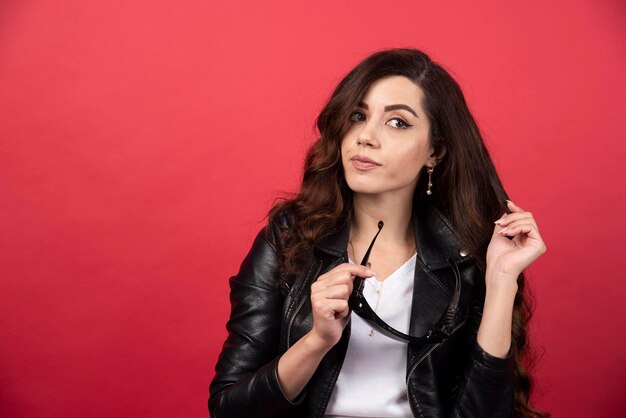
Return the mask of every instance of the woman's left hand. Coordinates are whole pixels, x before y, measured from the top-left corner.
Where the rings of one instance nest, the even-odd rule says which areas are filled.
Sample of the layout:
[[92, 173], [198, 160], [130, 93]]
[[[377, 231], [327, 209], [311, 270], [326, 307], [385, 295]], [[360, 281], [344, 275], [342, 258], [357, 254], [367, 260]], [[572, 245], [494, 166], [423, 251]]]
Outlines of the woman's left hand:
[[531, 212], [525, 211], [511, 201], [507, 201], [507, 206], [513, 213], [505, 214], [496, 222], [491, 240], [488, 247], [486, 256], [487, 270], [497, 275], [503, 274], [516, 280], [520, 273], [546, 251], [546, 246], [540, 234], [536, 223]]

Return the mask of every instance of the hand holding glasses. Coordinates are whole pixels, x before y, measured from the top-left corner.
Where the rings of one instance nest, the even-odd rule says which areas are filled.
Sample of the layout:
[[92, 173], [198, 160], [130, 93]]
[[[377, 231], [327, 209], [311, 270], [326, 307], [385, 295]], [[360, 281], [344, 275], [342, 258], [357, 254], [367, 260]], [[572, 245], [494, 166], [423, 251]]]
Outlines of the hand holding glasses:
[[[435, 326], [423, 336], [412, 336], [401, 332], [392, 327], [382, 320], [373, 310], [365, 298], [363, 292], [365, 281], [361, 277], [355, 276], [353, 283], [353, 290], [348, 300], [348, 305], [352, 311], [368, 322], [371, 326], [379, 332], [388, 337], [401, 342], [407, 342], [411, 344], [435, 343], [439, 343], [443, 341], [451, 335], [454, 317], [458, 310], [458, 303], [460, 298], [461, 282], [460, 274], [455, 264], [452, 262], [456, 279], [456, 287], [448, 307]], [[379, 230], [374, 237], [360, 264], [367, 267], [368, 262], [373, 245], [384, 225], [384, 221], [379, 221], [378, 226]]]

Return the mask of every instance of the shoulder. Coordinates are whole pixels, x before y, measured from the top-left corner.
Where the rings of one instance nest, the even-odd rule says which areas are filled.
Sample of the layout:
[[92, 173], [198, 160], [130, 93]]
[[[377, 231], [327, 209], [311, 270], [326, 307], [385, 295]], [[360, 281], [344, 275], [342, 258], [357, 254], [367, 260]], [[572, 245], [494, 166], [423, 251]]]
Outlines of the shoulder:
[[240, 266], [239, 273], [235, 276], [231, 278], [231, 285], [251, 285], [258, 289], [273, 289], [276, 285], [276, 278], [279, 277], [282, 239], [281, 238], [281, 231], [286, 227], [291, 226], [291, 214], [289, 209], [282, 209], [278, 212], [274, 212], [274, 216], [270, 216], [266, 224], [259, 229], [248, 252]]
[[267, 224], [262, 229], [259, 234], [263, 236], [275, 249], [282, 247], [282, 240], [283, 232], [293, 227], [295, 222], [294, 223], [294, 218], [292, 206], [287, 206], [275, 211], [270, 211]]
[[294, 221], [293, 208], [290, 206], [286, 206], [277, 211], [274, 217], [269, 219], [268, 223], [277, 228], [288, 228], [294, 225]]

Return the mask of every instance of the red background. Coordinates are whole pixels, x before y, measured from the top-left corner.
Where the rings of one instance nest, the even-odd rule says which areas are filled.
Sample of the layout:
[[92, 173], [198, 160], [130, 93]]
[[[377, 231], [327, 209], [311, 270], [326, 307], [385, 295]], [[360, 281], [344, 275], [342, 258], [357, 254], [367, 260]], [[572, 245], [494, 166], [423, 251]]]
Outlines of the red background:
[[626, 11], [622, 1], [459, 2], [379, 1], [257, 2], [157, 1], [3, 1], [0, 7], [0, 415], [4, 417], [131, 416], [170, 417], [205, 417], [209, 383], [223, 339], [229, 308], [227, 278], [237, 270], [277, 192], [294, 190], [298, 186], [304, 151], [314, 138], [313, 120], [341, 77], [368, 53], [387, 47], [419, 47], [446, 66], [461, 84], [512, 200], [535, 215], [549, 251], [527, 270], [538, 303], [530, 335], [539, 352], [537, 404], [561, 417], [617, 417], [624, 410], [626, 289], [623, 263], [626, 201], [624, 183]]

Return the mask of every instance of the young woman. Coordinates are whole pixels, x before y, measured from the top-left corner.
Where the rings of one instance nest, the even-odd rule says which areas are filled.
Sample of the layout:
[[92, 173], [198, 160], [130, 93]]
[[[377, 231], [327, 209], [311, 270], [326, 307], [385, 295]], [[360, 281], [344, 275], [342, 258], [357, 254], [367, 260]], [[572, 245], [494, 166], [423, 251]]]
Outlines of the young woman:
[[425, 54], [415, 49], [392, 49], [376, 52], [361, 62], [341, 81], [316, 121], [321, 136], [307, 153], [301, 190], [295, 197], [276, 204], [269, 213], [268, 225], [259, 232], [237, 275], [230, 278], [232, 311], [227, 326], [228, 336], [218, 360], [210, 388], [209, 409], [213, 418], [256, 417], [514, 417], [546, 416], [529, 405], [531, 379], [522, 362], [527, 351], [525, 327], [530, 315], [522, 271], [547, 250], [532, 214], [508, 199], [460, 88], [448, 73]]

